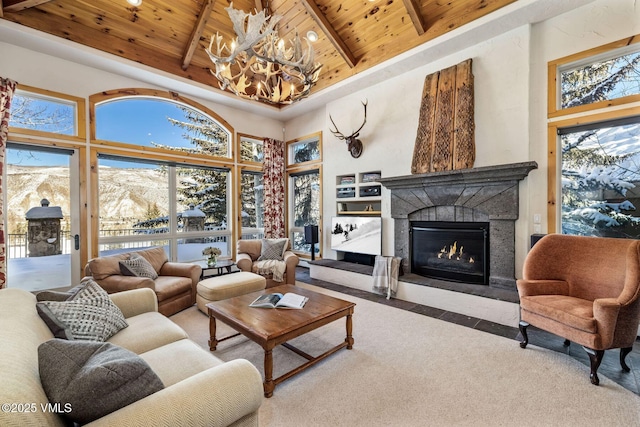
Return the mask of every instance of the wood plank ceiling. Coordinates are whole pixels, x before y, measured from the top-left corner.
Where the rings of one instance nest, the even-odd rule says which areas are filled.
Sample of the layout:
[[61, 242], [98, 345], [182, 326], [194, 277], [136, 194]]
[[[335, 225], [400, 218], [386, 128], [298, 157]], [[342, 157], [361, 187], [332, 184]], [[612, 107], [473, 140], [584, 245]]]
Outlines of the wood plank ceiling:
[[[230, 20], [225, 9], [229, 4], [229, 0], [144, 0], [139, 7], [132, 6], [125, 0], [0, 0], [0, 18], [8, 20], [176, 75], [218, 88], [218, 83], [210, 73], [211, 62], [204, 50], [213, 34], [218, 32], [228, 40], [234, 35]], [[281, 37], [288, 41], [297, 32], [302, 35], [313, 29], [319, 36], [319, 40], [313, 44], [317, 61], [323, 64], [319, 79], [312, 93], [332, 85], [490, 13], [517, 0], [263, 0], [237, 0], [233, 2], [234, 8], [249, 11], [265, 8], [273, 14], [283, 15], [278, 30]]]

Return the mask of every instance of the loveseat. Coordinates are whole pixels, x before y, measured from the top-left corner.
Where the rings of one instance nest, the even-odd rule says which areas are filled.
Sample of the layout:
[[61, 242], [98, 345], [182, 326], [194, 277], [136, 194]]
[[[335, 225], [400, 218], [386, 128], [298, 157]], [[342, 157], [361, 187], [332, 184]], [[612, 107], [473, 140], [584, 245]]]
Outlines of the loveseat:
[[[158, 304], [158, 311], [164, 315], [169, 316], [193, 305], [196, 299], [196, 289], [201, 273], [201, 267], [195, 264], [185, 263], [169, 262], [166, 253], [162, 247], [95, 258], [89, 261], [85, 267], [85, 275], [90, 276], [104, 289], [110, 294], [126, 290], [142, 288], [150, 288], [156, 293]], [[150, 263], [157, 276], [156, 278], [142, 276], [124, 275], [120, 262], [133, 262], [132, 257], [140, 256]]]
[[[122, 312], [129, 325], [107, 340], [140, 356], [161, 379], [164, 388], [88, 424], [92, 426], [180, 426], [258, 426], [258, 408], [263, 400], [262, 376], [250, 362], [241, 359], [223, 362], [190, 340], [181, 328], [158, 312], [156, 294], [150, 289], [144, 288], [116, 293], [109, 296]], [[27, 291], [11, 288], [0, 290], [0, 401], [3, 405], [0, 414], [0, 426], [65, 426], [64, 417], [47, 409], [48, 399], [41, 382], [38, 355], [40, 344], [55, 341], [52, 333], [36, 311], [36, 297]], [[63, 413], [66, 409], [63, 402], [58, 402]]]

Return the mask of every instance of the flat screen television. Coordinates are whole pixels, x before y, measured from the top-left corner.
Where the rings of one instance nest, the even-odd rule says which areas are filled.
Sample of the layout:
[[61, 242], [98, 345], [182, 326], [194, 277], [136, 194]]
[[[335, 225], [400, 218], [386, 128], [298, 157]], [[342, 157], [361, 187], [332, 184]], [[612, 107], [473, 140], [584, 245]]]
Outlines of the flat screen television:
[[382, 218], [378, 217], [352, 216], [338, 216], [332, 217], [331, 230], [331, 249], [337, 251], [374, 255], [382, 255]]

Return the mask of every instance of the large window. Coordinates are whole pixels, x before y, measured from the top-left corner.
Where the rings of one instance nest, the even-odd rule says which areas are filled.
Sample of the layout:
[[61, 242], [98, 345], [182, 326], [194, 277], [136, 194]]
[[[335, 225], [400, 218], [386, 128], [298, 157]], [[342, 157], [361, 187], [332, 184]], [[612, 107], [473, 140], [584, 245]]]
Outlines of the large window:
[[174, 93], [163, 94], [142, 89], [108, 91], [91, 97], [95, 120], [92, 124], [92, 161], [96, 162], [98, 180], [91, 184], [98, 196], [97, 208], [92, 217], [97, 218], [92, 225], [99, 235], [98, 243], [93, 249], [93, 256], [155, 246], [164, 246], [170, 260], [178, 261], [204, 260], [203, 249], [212, 246], [219, 248], [223, 257], [233, 257], [232, 238], [233, 223], [232, 173], [235, 169], [232, 154], [233, 130], [222, 119], [206, 108]]
[[241, 239], [260, 239], [264, 237], [264, 195], [263, 176], [262, 172], [254, 171], [244, 170], [241, 172], [240, 199]]
[[558, 87], [550, 83], [549, 102], [549, 200], [548, 223], [549, 232], [561, 231], [566, 234], [640, 239], [640, 190], [640, 108], [636, 107], [611, 109], [612, 106], [623, 106], [640, 100], [640, 46], [633, 37], [551, 62], [549, 66], [550, 82], [557, 81]]
[[636, 208], [640, 208], [640, 116], [621, 121], [607, 122], [560, 129], [562, 161], [561, 174], [562, 201], [561, 214], [562, 233], [567, 234], [610, 237], [640, 238], [640, 213]]
[[[311, 245], [305, 241], [304, 227], [310, 225], [319, 226], [319, 235], [321, 235], [322, 213], [321, 169], [322, 165], [321, 134], [317, 133], [310, 136], [287, 142], [288, 160], [287, 173], [288, 177], [289, 227], [289, 237], [292, 243], [293, 250], [303, 257], [310, 256], [312, 249]], [[321, 247], [317, 245], [313, 249], [316, 254], [321, 254]]]
[[230, 234], [227, 225], [229, 215], [228, 194], [229, 170], [198, 167], [177, 167], [169, 164], [103, 156], [99, 160], [99, 211], [100, 255], [130, 251], [131, 249], [164, 246], [169, 256], [178, 261], [191, 261], [203, 259], [202, 250], [208, 246], [217, 246], [224, 256], [230, 256]]

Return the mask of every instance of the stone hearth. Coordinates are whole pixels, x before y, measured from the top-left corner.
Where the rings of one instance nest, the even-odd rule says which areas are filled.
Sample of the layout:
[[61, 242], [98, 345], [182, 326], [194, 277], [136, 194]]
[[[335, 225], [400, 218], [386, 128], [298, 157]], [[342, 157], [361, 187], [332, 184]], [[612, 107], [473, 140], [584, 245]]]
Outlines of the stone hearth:
[[515, 222], [518, 218], [519, 210], [519, 181], [523, 180], [537, 165], [536, 161], [519, 163], [387, 178], [378, 179], [380, 183], [391, 191], [391, 216], [394, 220], [395, 232], [394, 242], [395, 256], [401, 257], [404, 271], [411, 273], [409, 258], [410, 254], [410, 221], [489, 222], [490, 249], [489, 286], [495, 288], [515, 290]]

